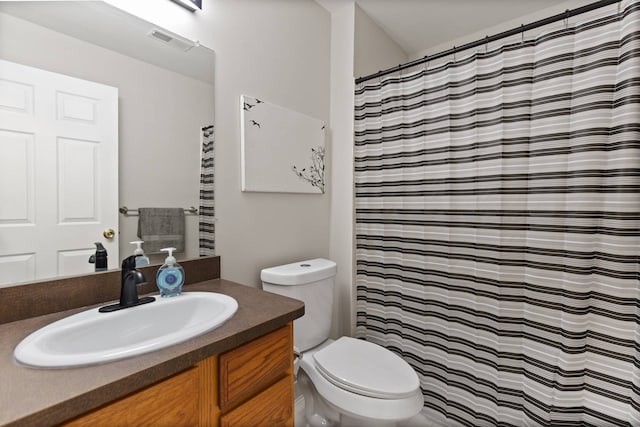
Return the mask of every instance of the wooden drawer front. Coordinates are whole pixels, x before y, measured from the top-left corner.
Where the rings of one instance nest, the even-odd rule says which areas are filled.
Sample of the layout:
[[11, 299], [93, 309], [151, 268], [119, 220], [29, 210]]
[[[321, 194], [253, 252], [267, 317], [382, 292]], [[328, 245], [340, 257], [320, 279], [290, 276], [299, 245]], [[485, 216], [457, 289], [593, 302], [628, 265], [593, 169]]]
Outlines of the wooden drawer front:
[[252, 399], [226, 414], [221, 417], [221, 427], [232, 427], [245, 426], [260, 427], [262, 426], [293, 427], [294, 423], [293, 410], [293, 384], [291, 378], [285, 377]]
[[286, 375], [293, 363], [292, 346], [292, 323], [285, 327], [263, 336], [247, 344], [220, 355], [219, 361], [220, 365], [220, 380], [219, 387], [220, 407], [222, 411], [252, 396], [265, 388], [282, 376]]
[[198, 426], [199, 377], [197, 369], [192, 368], [114, 402], [79, 417], [62, 425], [67, 426], [102, 426], [106, 427], [123, 426], [165, 426], [169, 427], [192, 426]]

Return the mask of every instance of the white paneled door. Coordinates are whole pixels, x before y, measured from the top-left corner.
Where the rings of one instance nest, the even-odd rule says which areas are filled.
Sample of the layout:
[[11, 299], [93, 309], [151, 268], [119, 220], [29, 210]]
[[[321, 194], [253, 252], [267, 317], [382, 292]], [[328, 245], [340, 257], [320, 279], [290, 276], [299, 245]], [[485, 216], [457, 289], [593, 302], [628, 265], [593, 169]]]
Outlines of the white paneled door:
[[[92, 272], [95, 266], [87, 261], [95, 249], [94, 242], [101, 242], [108, 251], [110, 269], [118, 266], [118, 92], [116, 88], [6, 61], [0, 60], [0, 286], [25, 281]], [[105, 230], [114, 230], [113, 238], [104, 235]]]

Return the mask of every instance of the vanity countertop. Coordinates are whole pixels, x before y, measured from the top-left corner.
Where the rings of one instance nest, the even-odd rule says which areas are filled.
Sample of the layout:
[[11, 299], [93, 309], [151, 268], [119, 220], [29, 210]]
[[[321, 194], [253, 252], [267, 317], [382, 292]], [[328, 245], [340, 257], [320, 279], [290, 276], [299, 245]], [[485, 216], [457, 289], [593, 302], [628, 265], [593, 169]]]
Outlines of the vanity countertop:
[[146, 354], [122, 360], [88, 367], [64, 369], [37, 369], [20, 366], [13, 358], [13, 349], [27, 335], [45, 325], [91, 307], [85, 307], [26, 319], [0, 325], [0, 426], [36, 426], [55, 425], [170, 376], [194, 365], [200, 361], [243, 344], [285, 325], [304, 314], [304, 304], [300, 301], [221, 279], [214, 279], [186, 286], [185, 291], [206, 291], [223, 293], [235, 298], [240, 306], [234, 316], [218, 328], [179, 344]]

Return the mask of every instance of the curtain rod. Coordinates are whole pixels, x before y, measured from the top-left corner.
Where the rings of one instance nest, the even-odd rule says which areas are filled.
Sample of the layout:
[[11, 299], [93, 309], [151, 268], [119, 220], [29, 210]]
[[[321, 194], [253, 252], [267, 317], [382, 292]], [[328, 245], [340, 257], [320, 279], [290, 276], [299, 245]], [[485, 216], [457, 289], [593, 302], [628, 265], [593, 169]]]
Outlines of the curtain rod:
[[431, 55], [393, 67], [362, 77], [357, 78], [354, 83], [358, 84], [376, 78], [419, 65], [429, 61], [437, 59], [470, 49], [517, 34], [565, 19], [622, 1], [620, 0], [601, 0], [572, 10], [568, 9], [565, 12], [524, 25], [517, 28], [499, 33], [492, 36], [487, 36], [483, 39], [478, 40], [459, 46]]

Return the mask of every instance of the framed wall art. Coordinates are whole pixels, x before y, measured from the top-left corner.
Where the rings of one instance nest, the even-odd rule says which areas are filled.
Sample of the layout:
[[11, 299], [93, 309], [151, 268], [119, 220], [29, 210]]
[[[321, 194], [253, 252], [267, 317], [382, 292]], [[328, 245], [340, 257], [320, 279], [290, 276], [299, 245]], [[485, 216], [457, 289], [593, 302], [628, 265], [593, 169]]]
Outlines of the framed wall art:
[[325, 122], [254, 97], [242, 95], [240, 99], [241, 125], [241, 147], [242, 191], [302, 193], [325, 194]]

